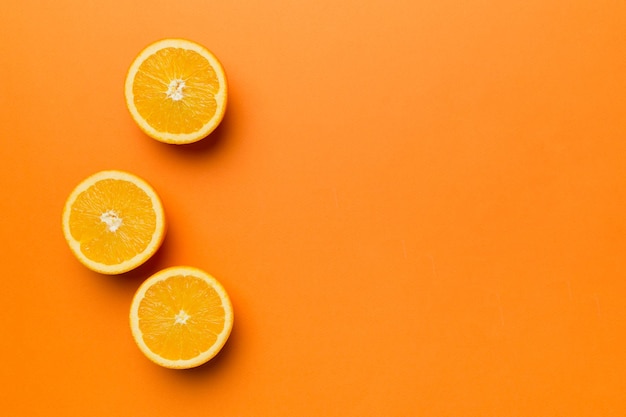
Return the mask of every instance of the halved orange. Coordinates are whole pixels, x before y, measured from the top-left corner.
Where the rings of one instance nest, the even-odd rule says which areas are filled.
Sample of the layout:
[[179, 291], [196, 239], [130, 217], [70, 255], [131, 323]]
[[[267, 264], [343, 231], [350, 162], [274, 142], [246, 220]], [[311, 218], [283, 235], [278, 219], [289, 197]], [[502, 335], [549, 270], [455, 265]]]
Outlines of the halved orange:
[[227, 82], [223, 67], [214, 54], [204, 47], [192, 41], [181, 39], [164, 39], [150, 45], [140, 52], [131, 65], [128, 71], [125, 84], [125, 93], [126, 103], [132, 117], [141, 129], [149, 136], [159, 141], [176, 144], [183, 144], [195, 142], [209, 135], [221, 122], [225, 112], [227, 100]]
[[115, 170], [97, 172], [77, 185], [67, 199], [62, 216], [63, 232], [71, 250], [80, 262], [90, 269], [105, 274], [119, 274], [134, 269], [149, 259], [161, 245], [165, 234], [165, 217], [161, 201], [154, 189], [144, 180], [127, 172]]
[[132, 335], [140, 350], [153, 362], [164, 367], [175, 369], [184, 369], [200, 366], [215, 356], [225, 344], [230, 334], [233, 323], [233, 309], [229, 298], [224, 288], [214, 277], [199, 269], [187, 266], [179, 266], [165, 269], [151, 276], [138, 289], [133, 299], [130, 312], [130, 324]]

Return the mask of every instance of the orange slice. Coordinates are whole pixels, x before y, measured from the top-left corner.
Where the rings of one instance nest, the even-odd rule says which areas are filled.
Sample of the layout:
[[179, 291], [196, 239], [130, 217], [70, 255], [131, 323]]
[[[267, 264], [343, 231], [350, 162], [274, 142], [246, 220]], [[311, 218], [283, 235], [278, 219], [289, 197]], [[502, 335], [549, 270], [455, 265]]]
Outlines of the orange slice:
[[132, 302], [130, 313], [130, 324], [132, 335], [140, 350], [151, 360], [157, 364], [171, 369], [184, 369], [200, 366], [215, 356], [225, 344], [230, 334], [233, 323], [233, 309], [229, 298], [224, 288], [214, 277], [196, 268], [185, 266], [166, 268], [148, 278], [138, 289]]
[[141, 129], [149, 136], [159, 141], [176, 144], [183, 144], [195, 142], [209, 135], [219, 124], [224, 116], [227, 99], [227, 82], [223, 67], [213, 53], [197, 43], [182, 39], [166, 39], [154, 43], [145, 48], [135, 59], [128, 71], [125, 84], [125, 93], [126, 103], [132, 117]]
[[119, 274], [133, 269], [145, 262], [155, 253], [162, 243], [165, 232], [165, 222], [164, 213], [160, 199], [152, 187], [142, 179], [127, 172], [112, 170], [97, 173], [83, 180], [71, 193], [66, 202], [62, 217], [63, 232], [71, 250], [81, 263], [90, 269], [105, 274]]

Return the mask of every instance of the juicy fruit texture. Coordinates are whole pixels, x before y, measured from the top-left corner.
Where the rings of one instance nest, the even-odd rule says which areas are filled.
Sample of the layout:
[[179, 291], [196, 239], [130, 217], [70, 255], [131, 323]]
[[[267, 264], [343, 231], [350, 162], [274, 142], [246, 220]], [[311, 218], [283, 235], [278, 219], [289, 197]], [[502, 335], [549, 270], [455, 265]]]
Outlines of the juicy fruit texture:
[[224, 116], [227, 99], [227, 81], [222, 65], [212, 53], [202, 46], [190, 41], [181, 39], [166, 39], [154, 43], [143, 50], [135, 59], [128, 72], [125, 85], [126, 104], [133, 118], [142, 130], [151, 137], [162, 142], [177, 144], [193, 143], [209, 135], [219, 124]]
[[161, 245], [165, 232], [165, 221], [163, 208], [160, 199], [152, 187], [142, 179], [127, 172], [111, 170], [99, 172], [82, 181], [72, 192], [66, 202], [63, 212], [62, 221], [64, 234], [70, 248], [79, 261], [92, 270], [106, 274], [119, 274], [134, 269], [149, 259]]
[[229, 336], [233, 325], [233, 309], [229, 298], [224, 288], [216, 279], [205, 272], [196, 268], [185, 266], [166, 268], [148, 278], [138, 289], [132, 302], [130, 314], [130, 323], [132, 335], [141, 351], [151, 360], [157, 364], [171, 369], [184, 369], [200, 366], [212, 358], [221, 350]]

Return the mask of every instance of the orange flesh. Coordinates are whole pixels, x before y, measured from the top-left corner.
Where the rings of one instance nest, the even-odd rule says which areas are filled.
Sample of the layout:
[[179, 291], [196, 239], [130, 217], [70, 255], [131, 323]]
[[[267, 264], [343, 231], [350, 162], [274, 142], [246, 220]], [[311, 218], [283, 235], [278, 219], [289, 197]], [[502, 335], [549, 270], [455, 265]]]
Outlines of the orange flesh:
[[219, 294], [202, 279], [186, 276], [177, 275], [156, 283], [147, 290], [138, 308], [139, 326], [145, 343], [151, 351], [168, 360], [187, 360], [195, 357], [209, 349], [216, 341], [218, 336], [224, 328], [225, 312]]
[[[197, 132], [215, 115], [217, 107], [215, 96], [219, 90], [219, 83], [216, 73], [207, 60], [198, 53], [186, 49], [169, 47], [158, 51], [153, 55], [149, 57], [141, 64], [135, 77], [133, 87], [134, 103], [140, 115], [156, 130], [176, 134]], [[182, 98], [170, 95], [167, 93], [173, 89], [182, 93]], [[180, 81], [184, 81], [184, 86], [180, 85]]]
[[[99, 180], [91, 187], [79, 194], [71, 209], [69, 224], [71, 234], [81, 245], [81, 251], [87, 258], [100, 263], [108, 265], [118, 264], [131, 258], [145, 250], [152, 238], [156, 225], [156, 217], [150, 197], [142, 190], [134, 184], [127, 181], [113, 179]], [[113, 213], [120, 222], [118, 227], [111, 230], [109, 225], [103, 221], [101, 216], [106, 213]]]

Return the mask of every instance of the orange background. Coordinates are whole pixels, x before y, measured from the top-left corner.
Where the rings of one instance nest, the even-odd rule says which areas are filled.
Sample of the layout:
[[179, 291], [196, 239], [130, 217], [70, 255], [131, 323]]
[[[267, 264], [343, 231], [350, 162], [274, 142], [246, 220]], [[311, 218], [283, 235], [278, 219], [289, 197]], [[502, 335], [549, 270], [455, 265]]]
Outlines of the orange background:
[[[0, 414], [6, 415], [121, 416], [547, 416], [626, 416], [626, 99], [626, 5], [623, 1], [563, 0], [246, 1], [25, 1], [4, 3], [0, 23], [2, 65], [0, 69], [1, 239], [3, 264]], [[210, 138], [185, 148], [162, 144], [142, 135], [125, 108], [123, 86], [127, 67], [144, 46], [164, 37], [186, 37], [205, 45], [221, 59], [230, 79], [230, 102], [224, 122]], [[71, 255], [61, 232], [61, 210], [70, 190], [87, 175], [108, 168], [128, 170], [148, 180], [162, 196], [170, 226], [163, 248], [147, 265], [122, 276], [103, 276], [86, 270]], [[195, 371], [172, 371], [151, 364], [133, 344], [127, 319], [131, 298], [143, 279], [162, 268], [182, 263], [200, 267], [215, 275], [229, 291], [236, 311], [232, 337], [218, 357]]]

